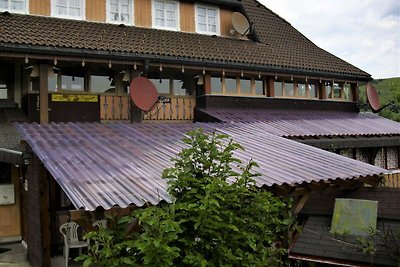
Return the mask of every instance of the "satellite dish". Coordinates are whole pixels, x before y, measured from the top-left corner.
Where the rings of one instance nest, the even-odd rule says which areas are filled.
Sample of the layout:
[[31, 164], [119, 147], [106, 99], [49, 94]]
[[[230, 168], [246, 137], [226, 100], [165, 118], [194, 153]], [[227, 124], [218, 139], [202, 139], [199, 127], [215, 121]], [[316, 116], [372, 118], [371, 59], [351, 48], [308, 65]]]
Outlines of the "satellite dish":
[[367, 99], [373, 113], [377, 113], [379, 112], [388, 106], [390, 106], [394, 104], [394, 102], [390, 102], [386, 105], [382, 107], [380, 107], [379, 95], [378, 95], [377, 91], [374, 86], [370, 83], [368, 83], [366, 87], [366, 89]]
[[251, 31], [251, 25], [247, 18], [242, 14], [239, 12], [233, 12], [231, 19], [233, 28], [241, 35], [243, 36], [250, 33]]
[[150, 111], [158, 101], [158, 95], [157, 90], [154, 84], [148, 79], [144, 77], [136, 77], [131, 81], [130, 86], [130, 95], [132, 100], [137, 107], [143, 111], [146, 112]]

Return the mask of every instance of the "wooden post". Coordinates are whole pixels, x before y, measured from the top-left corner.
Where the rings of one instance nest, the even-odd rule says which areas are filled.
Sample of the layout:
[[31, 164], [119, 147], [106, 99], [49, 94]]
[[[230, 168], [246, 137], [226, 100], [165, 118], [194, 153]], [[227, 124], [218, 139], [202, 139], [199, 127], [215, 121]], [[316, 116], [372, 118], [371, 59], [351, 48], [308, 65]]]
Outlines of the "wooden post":
[[43, 63], [39, 65], [39, 109], [40, 123], [43, 124], [47, 124], [49, 121], [49, 113], [48, 92], [48, 65], [47, 63]]
[[267, 87], [266, 96], [269, 97], [273, 97], [275, 96], [274, 91], [274, 79], [272, 78], [268, 78], [267, 81]]
[[323, 100], [327, 99], [325, 84], [321, 82], [322, 83], [318, 83], [319, 99], [323, 99]]
[[295, 216], [297, 216], [301, 211], [308, 200], [310, 196], [310, 192], [308, 192], [306, 193], [300, 197], [299, 198], [294, 204], [292, 208], [292, 214]]
[[352, 99], [353, 102], [358, 102], [359, 98], [359, 94], [358, 85], [356, 83], [352, 83], [351, 85]]
[[211, 75], [208, 73], [206, 73], [203, 78], [204, 78], [203, 82], [204, 86], [204, 89], [205, 95], [210, 95], [211, 93]]

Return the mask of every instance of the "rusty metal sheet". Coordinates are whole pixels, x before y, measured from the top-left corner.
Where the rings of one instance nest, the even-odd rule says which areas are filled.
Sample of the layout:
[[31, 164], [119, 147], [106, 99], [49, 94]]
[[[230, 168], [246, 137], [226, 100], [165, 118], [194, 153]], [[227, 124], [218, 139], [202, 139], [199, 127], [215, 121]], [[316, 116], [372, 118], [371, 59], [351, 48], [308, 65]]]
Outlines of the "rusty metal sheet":
[[213, 108], [201, 109], [201, 111], [222, 121], [231, 123], [244, 122], [253, 123], [258, 133], [265, 132], [284, 137], [311, 137], [334, 136], [369, 136], [392, 135], [400, 135], [400, 123], [369, 113], [358, 113], [352, 112], [330, 111], [300, 110], [279, 110], [257, 109], [235, 109]]
[[166, 181], [160, 178], [163, 170], [172, 165], [171, 159], [186, 145], [181, 141], [187, 131], [202, 127], [207, 132], [216, 131], [228, 134], [236, 141], [242, 144], [246, 150], [234, 152], [236, 156], [245, 162], [252, 159], [260, 165], [254, 169], [262, 175], [255, 179], [258, 186], [267, 186], [288, 184], [295, 185], [313, 181], [357, 178], [381, 174], [386, 170], [277, 136], [261, 131], [254, 135], [254, 126], [250, 123], [170, 123], [166, 124], [154, 123], [133, 124], [121, 123], [110, 124], [88, 123], [53, 123], [45, 125], [23, 123], [16, 126], [26, 141], [67, 195], [77, 209], [94, 210], [98, 205], [108, 209], [114, 206], [125, 207], [132, 204], [140, 207], [146, 203], [156, 204], [162, 201], [171, 201], [166, 191]]

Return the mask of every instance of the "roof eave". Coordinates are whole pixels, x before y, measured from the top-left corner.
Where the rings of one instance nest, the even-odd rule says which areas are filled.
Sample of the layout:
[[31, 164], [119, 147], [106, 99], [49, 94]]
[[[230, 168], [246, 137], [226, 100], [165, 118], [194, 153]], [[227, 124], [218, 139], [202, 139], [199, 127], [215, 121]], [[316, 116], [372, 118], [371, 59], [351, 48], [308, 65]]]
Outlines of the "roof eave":
[[237, 68], [245, 71], [248, 70], [255, 72], [264, 72], [284, 74], [295, 75], [300, 75], [317, 76], [321, 78], [335, 79], [339, 79], [364, 82], [372, 80], [371, 75], [366, 76], [347, 73], [339, 73], [316, 70], [312, 70], [297, 68], [278, 66], [238, 62], [228, 61], [223, 61], [195, 58], [185, 57], [150, 54], [120, 52], [116, 51], [95, 50], [74, 48], [69, 48], [31, 45], [27, 44], [22, 44], [0, 43], [0, 52], [7, 53], [21, 53], [25, 56], [28, 55], [69, 56], [83, 57], [88, 59], [101, 57], [106, 60], [123, 60], [121, 61], [147, 60], [174, 64], [190, 64], [201, 67], [230, 68]]

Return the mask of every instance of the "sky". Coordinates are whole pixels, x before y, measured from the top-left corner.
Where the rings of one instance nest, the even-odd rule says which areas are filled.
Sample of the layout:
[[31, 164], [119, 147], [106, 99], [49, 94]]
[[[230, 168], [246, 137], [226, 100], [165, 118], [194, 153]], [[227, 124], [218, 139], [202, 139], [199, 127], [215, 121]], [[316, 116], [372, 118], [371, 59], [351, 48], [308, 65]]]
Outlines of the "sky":
[[369, 73], [374, 79], [396, 77], [400, 77], [400, 0], [394, 0], [312, 0], [259, 0], [260, 2], [286, 20], [299, 31], [318, 46]]

